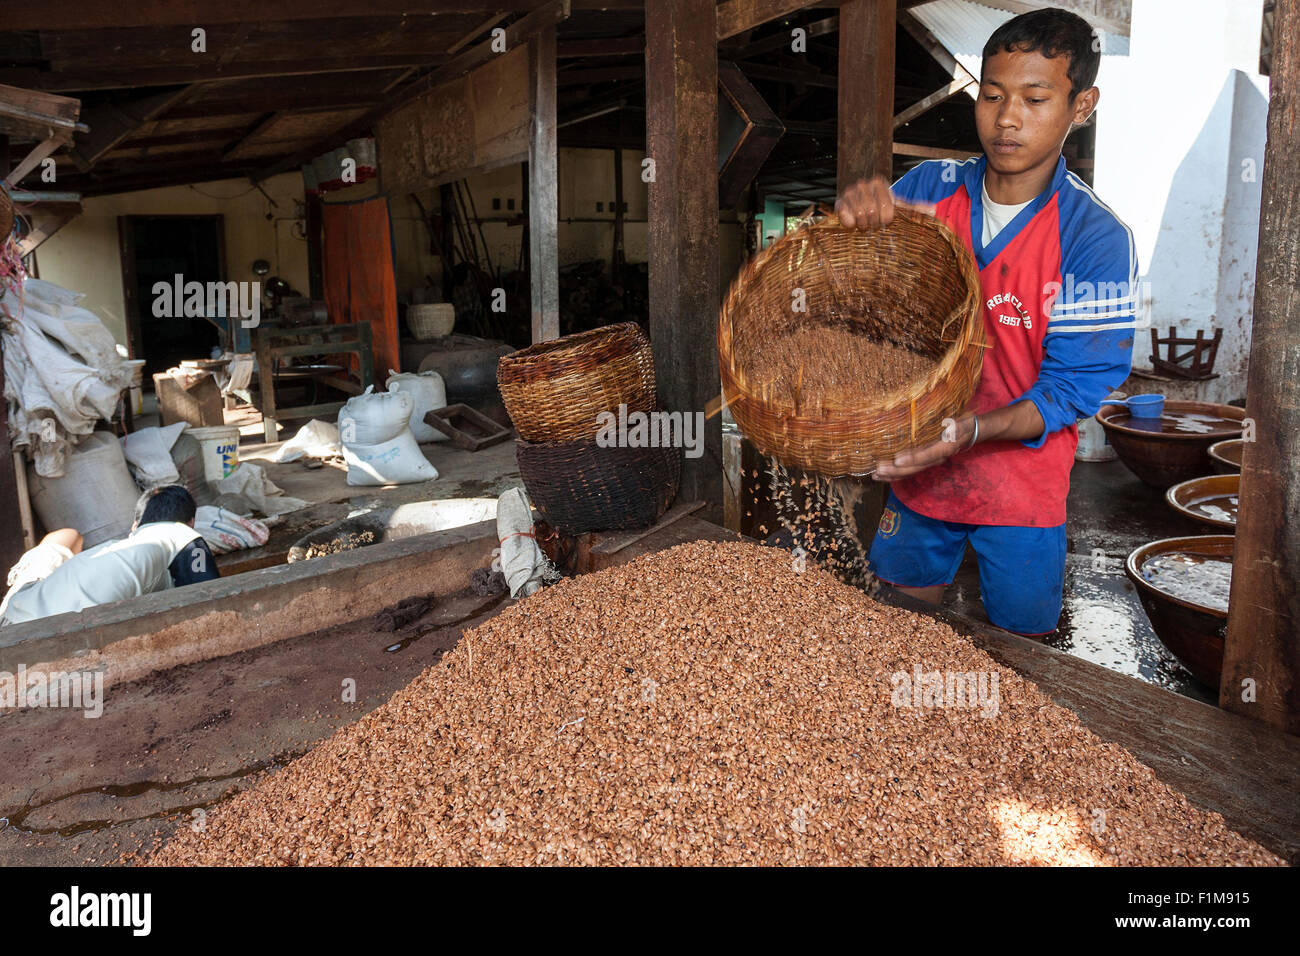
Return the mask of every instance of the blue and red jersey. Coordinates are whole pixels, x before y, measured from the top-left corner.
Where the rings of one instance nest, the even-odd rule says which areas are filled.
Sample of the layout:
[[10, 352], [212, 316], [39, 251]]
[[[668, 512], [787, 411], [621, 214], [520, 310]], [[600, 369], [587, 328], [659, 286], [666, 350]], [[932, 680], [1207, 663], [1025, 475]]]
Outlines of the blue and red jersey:
[[912, 510], [932, 518], [973, 524], [1054, 527], [1064, 523], [1070, 471], [1077, 445], [1077, 420], [1096, 414], [1103, 400], [1129, 376], [1138, 304], [1137, 260], [1131, 232], [1085, 183], [1068, 171], [1062, 158], [1050, 184], [984, 248], [982, 190], [986, 158], [965, 161], [928, 161], [908, 172], [892, 188], [901, 200], [935, 206], [935, 213], [972, 249], [980, 272], [985, 327], [990, 345], [969, 410], [979, 415], [1022, 400], [1034, 402], [1046, 426], [1037, 439], [985, 441], [939, 465], [892, 483], [895, 495]]

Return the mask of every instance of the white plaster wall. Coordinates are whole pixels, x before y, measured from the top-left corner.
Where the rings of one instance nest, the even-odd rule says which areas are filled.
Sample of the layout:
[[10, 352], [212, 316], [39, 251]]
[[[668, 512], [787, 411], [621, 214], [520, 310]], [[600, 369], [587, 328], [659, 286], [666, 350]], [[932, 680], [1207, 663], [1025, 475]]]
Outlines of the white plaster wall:
[[272, 206], [264, 194], [245, 180], [223, 180], [89, 198], [83, 201], [83, 212], [37, 249], [36, 258], [40, 277], [86, 295], [81, 304], [98, 315], [120, 344], [126, 345], [126, 321], [117, 217], [127, 215], [195, 215], [220, 214], [224, 216], [226, 280], [256, 281], [250, 265], [259, 257], [271, 262], [271, 274], [281, 276], [303, 291], [308, 287], [307, 245], [293, 233], [298, 207], [303, 197], [301, 175], [295, 171], [271, 178], [262, 185], [277, 205]]
[[[1224, 337], [1216, 367], [1221, 377], [1201, 387], [1200, 396], [1222, 402], [1244, 396], [1259, 210], [1259, 169], [1253, 181], [1242, 181], [1242, 159], [1253, 158], [1262, 167], [1268, 79], [1257, 77], [1262, 0], [1134, 0], [1129, 57], [1113, 60], [1099, 106], [1095, 179], [1097, 194], [1132, 228], [1149, 302], [1149, 322], [1164, 334], [1172, 325], [1184, 333], [1223, 327]], [[1149, 368], [1150, 333], [1142, 327], [1135, 338], [1134, 364]]]

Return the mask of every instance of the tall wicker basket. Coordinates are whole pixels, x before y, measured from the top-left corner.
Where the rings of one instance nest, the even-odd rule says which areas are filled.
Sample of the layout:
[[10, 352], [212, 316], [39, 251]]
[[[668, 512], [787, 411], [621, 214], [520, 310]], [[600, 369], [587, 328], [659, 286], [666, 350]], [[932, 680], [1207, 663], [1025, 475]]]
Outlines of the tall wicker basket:
[[629, 322], [606, 326], [533, 345], [500, 358], [497, 371], [499, 388], [507, 411], [520, 437], [531, 443], [594, 440], [600, 428], [598, 416], [603, 412], [617, 414], [620, 404], [626, 404], [629, 411], [652, 412], [657, 406], [654, 362], [650, 339], [636, 323]]
[[[844, 227], [833, 213], [824, 208], [748, 262], [733, 283], [720, 311], [718, 346], [724, 397], [740, 429], [762, 453], [789, 465], [829, 476], [870, 474], [878, 462], [940, 437], [943, 419], [963, 411], [979, 378], [985, 339], [978, 272], [971, 254], [951, 230], [934, 218], [899, 207], [893, 222], [883, 229], [863, 230]], [[774, 387], [759, 368], [747, 367], [748, 350], [762, 337], [784, 334], [802, 323], [834, 325], [878, 343], [902, 347], [933, 360], [933, 368], [925, 375], [885, 392], [871, 394], [846, 388], [834, 399], [812, 398], [796, 389]], [[791, 306], [793, 292], [801, 289], [808, 311], [795, 311]]]

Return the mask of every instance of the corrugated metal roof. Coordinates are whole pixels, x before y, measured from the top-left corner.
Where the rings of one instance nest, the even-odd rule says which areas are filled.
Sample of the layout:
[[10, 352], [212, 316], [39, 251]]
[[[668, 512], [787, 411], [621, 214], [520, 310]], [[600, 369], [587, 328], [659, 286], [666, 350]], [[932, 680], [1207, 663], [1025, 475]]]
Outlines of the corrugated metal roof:
[[[972, 0], [932, 0], [910, 10], [916, 17], [962, 65], [976, 77], [980, 75], [983, 46], [993, 32], [1015, 15], [1007, 11], [983, 5]], [[1102, 31], [1101, 35], [1103, 62], [1108, 57], [1129, 56], [1129, 37]], [[969, 89], [972, 97], [976, 91]]]

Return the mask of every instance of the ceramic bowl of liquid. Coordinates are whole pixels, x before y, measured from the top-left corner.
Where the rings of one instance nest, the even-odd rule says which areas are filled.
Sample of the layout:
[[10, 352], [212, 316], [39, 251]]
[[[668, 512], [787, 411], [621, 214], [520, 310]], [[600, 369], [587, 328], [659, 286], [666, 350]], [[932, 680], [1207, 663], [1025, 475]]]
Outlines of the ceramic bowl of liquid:
[[1165, 401], [1161, 415], [1149, 418], [1135, 416], [1129, 408], [1112, 404], [1102, 405], [1097, 417], [1118, 457], [1143, 482], [1162, 489], [1204, 474], [1209, 446], [1222, 440], [1241, 437], [1243, 426], [1244, 410], [1235, 406], [1185, 401]]
[[1207, 454], [1211, 460], [1214, 471], [1220, 474], [1240, 474], [1242, 467], [1242, 460], [1244, 441], [1238, 438], [1216, 442], [1209, 447]]
[[1126, 574], [1133, 583], [1158, 639], [1196, 679], [1212, 688], [1219, 688], [1227, 622], [1234, 539], [1232, 535], [1206, 535], [1154, 541], [1134, 550], [1126, 560]]
[[1238, 497], [1240, 474], [1207, 476], [1188, 480], [1175, 485], [1166, 492], [1166, 502], [1183, 516], [1229, 533], [1235, 533], [1238, 511]]

